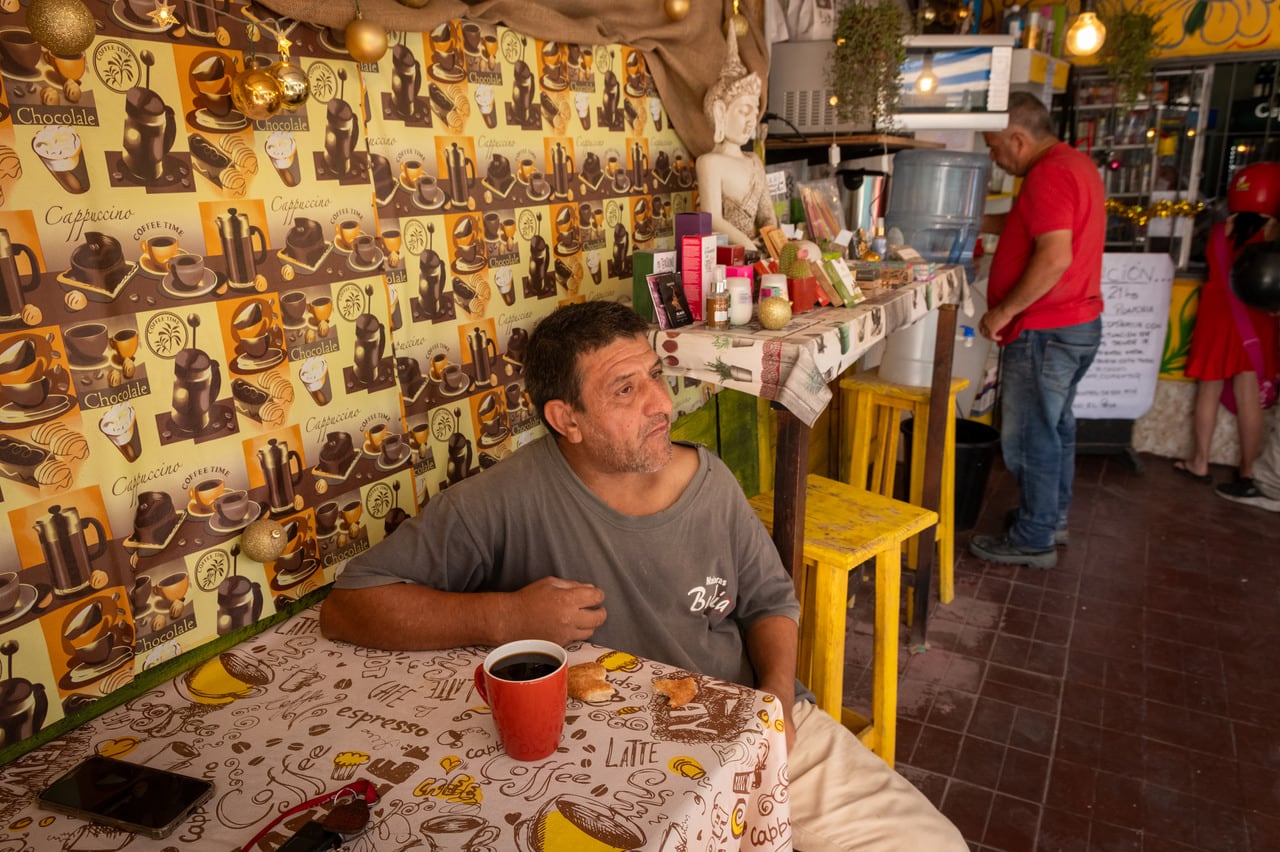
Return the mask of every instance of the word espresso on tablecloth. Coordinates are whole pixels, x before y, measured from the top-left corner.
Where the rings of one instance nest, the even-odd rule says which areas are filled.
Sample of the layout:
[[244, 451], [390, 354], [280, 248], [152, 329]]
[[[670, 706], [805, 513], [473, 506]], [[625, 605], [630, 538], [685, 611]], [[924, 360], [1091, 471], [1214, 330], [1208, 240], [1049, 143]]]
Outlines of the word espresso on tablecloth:
[[[237, 849], [289, 808], [362, 777], [380, 793], [366, 830], [341, 847], [349, 852], [391, 852], [424, 848], [535, 852], [579, 852], [584, 849], [651, 850], [779, 850], [791, 848], [783, 709], [772, 695], [694, 674], [697, 691], [692, 701], [675, 708], [653, 688], [653, 680], [690, 674], [623, 652], [586, 644], [569, 648], [570, 664], [598, 660], [615, 692], [607, 702], [589, 705], [571, 698], [559, 748], [545, 760], [521, 763], [505, 755], [488, 709], [474, 690], [473, 674], [486, 649], [464, 648], [435, 652], [384, 652], [324, 640], [313, 607], [8, 765], [0, 773], [0, 821], [7, 827], [4, 849], [113, 849]], [[214, 797], [167, 839], [152, 840], [37, 809], [35, 793], [92, 752], [210, 779], [216, 784]], [[285, 818], [256, 848], [274, 850], [308, 820], [324, 816], [312, 809]]]

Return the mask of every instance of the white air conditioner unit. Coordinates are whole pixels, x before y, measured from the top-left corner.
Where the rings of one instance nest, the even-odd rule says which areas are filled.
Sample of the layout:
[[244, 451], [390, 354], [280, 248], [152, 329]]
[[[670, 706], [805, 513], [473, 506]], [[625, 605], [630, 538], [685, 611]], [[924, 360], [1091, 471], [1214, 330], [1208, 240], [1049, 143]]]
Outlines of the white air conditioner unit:
[[[1011, 64], [1015, 39], [1011, 36], [971, 36], [925, 35], [906, 37], [907, 58], [902, 67], [902, 92], [899, 111], [893, 119], [895, 126], [908, 131], [942, 129], [1000, 130], [1006, 127]], [[826, 80], [835, 44], [828, 42], [779, 42], [772, 47], [768, 109], [786, 120], [769, 119], [769, 134], [783, 136], [801, 135], [818, 137], [867, 131], [871, 128], [838, 121], [835, 108], [829, 103], [833, 92]], [[928, 56], [940, 85], [928, 95], [917, 93], [915, 85]]]

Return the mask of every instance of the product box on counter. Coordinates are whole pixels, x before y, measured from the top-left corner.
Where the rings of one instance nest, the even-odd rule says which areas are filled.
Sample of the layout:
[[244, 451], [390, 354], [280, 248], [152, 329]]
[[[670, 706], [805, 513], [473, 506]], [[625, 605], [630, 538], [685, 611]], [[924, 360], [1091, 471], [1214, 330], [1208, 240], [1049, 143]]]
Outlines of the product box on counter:
[[[682, 245], [685, 236], [698, 236], [712, 234], [711, 214], [706, 211], [676, 213], [674, 227], [675, 245], [678, 252]], [[683, 271], [682, 258], [677, 256], [677, 271]]]
[[654, 313], [648, 276], [655, 273], [670, 272], [674, 273], [677, 269], [677, 253], [673, 251], [657, 251], [637, 250], [632, 254], [633, 288], [633, 309], [651, 323], [658, 320]]
[[716, 264], [716, 245], [715, 236], [710, 234], [688, 235], [681, 238], [679, 249], [681, 278], [689, 307], [695, 321], [702, 321], [703, 292], [712, 282]]

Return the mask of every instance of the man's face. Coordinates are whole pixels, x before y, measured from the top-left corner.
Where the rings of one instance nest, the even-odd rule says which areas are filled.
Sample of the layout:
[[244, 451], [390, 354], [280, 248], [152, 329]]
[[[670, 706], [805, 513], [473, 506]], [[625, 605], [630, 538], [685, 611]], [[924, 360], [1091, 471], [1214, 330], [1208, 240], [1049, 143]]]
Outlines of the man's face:
[[618, 340], [603, 348], [580, 357], [578, 367], [582, 382], [582, 407], [574, 411], [584, 449], [589, 449], [599, 468], [616, 473], [653, 473], [665, 467], [671, 460], [670, 426], [673, 404], [657, 356], [642, 336]]
[[990, 150], [989, 155], [991, 160], [1002, 169], [1011, 175], [1022, 176], [1021, 161], [1022, 153], [1025, 147], [1025, 135], [1016, 129], [1010, 129], [1000, 132], [984, 132], [983, 136]]

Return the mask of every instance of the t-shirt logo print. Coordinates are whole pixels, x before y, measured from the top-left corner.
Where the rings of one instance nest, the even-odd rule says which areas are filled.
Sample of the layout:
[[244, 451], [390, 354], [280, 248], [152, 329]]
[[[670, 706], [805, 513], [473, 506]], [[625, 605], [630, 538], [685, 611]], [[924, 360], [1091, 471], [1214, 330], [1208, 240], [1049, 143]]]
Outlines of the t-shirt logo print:
[[704, 585], [692, 587], [687, 593], [691, 600], [690, 609], [691, 614], [707, 611], [722, 613], [729, 611], [732, 606], [732, 602], [724, 593], [728, 584], [726, 579], [718, 577], [707, 577]]

